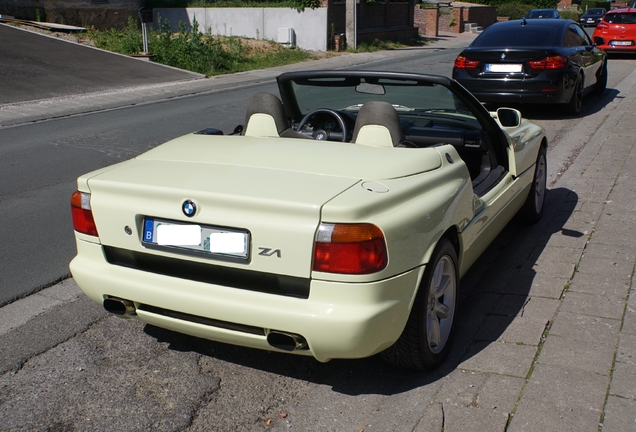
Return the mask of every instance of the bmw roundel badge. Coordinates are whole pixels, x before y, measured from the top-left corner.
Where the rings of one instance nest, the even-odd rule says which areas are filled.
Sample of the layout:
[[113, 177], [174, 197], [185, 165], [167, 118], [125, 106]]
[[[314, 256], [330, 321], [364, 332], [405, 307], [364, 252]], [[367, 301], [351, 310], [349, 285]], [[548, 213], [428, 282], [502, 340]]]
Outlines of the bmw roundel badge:
[[196, 212], [196, 206], [194, 202], [190, 200], [187, 200], [183, 202], [182, 206], [182, 210], [185, 216], [190, 217], [194, 216]]

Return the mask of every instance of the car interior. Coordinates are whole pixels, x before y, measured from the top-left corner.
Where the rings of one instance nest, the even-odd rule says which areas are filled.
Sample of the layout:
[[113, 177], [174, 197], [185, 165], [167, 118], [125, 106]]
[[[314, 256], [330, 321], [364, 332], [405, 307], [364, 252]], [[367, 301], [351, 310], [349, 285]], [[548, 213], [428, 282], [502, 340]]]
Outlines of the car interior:
[[365, 102], [355, 114], [345, 111], [326, 109], [315, 110], [295, 121], [287, 117], [282, 103], [278, 97], [269, 93], [257, 93], [250, 99], [246, 117], [246, 123], [241, 135], [260, 137], [279, 137], [339, 141], [365, 145], [405, 148], [422, 148], [445, 144], [453, 145], [468, 168], [475, 193], [481, 195], [494, 186], [505, 171], [497, 162], [495, 155], [488, 148], [485, 135], [482, 130], [462, 122], [461, 118], [456, 121], [448, 117], [433, 113], [425, 117], [405, 112], [400, 112], [388, 102], [373, 100]]

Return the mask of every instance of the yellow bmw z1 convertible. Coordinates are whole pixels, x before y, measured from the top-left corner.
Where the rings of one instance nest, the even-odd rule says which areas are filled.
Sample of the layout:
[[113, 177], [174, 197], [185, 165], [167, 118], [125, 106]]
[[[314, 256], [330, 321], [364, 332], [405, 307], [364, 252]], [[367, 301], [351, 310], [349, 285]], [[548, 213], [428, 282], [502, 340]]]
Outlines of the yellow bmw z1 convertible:
[[460, 278], [516, 213], [532, 223], [542, 217], [546, 187], [546, 139], [544, 129], [522, 118], [520, 112], [506, 107], [490, 113], [458, 83], [446, 77], [406, 73], [350, 71], [309, 71], [286, 73], [277, 78], [280, 95], [256, 93], [249, 102], [245, 123], [229, 134], [210, 128], [172, 140], [131, 160], [80, 176], [71, 204], [78, 252], [69, 267], [82, 290], [111, 313], [180, 332], [225, 343], [312, 356], [322, 362], [335, 358], [362, 358], [378, 353], [393, 364], [421, 370], [433, 369], [443, 361], [450, 347]]

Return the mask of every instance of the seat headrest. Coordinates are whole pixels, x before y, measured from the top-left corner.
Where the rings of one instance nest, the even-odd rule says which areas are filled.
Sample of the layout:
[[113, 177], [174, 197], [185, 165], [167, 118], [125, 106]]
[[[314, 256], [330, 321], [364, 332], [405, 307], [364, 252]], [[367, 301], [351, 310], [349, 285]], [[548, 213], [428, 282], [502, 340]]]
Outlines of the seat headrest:
[[290, 127], [283, 105], [278, 97], [270, 93], [256, 93], [251, 98], [248, 107], [246, 117], [246, 126], [243, 134], [249, 136], [280, 136], [281, 133]]
[[369, 101], [362, 106], [359, 111], [354, 128], [352, 141], [356, 143], [377, 146], [398, 146], [404, 139], [404, 134], [402, 130], [399, 117], [395, 109], [390, 103], [381, 101]]

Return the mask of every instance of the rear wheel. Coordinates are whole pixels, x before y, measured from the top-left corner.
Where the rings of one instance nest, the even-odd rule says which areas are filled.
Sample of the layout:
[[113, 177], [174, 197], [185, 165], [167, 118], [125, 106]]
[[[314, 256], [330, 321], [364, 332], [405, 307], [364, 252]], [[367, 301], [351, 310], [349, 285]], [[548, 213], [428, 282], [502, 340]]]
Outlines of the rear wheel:
[[426, 270], [405, 328], [402, 334], [395, 344], [382, 353], [382, 357], [390, 363], [403, 367], [420, 370], [430, 370], [436, 367], [444, 360], [448, 353], [453, 332], [453, 326], [457, 301], [457, 292], [459, 279], [457, 263], [457, 256], [453, 245], [446, 239], [442, 239], [437, 245]]
[[525, 221], [531, 224], [539, 221], [543, 215], [544, 204], [547, 187], [547, 163], [546, 150], [544, 146], [540, 146], [535, 168], [532, 185], [528, 196], [521, 210], [521, 214], [520, 214]]
[[580, 113], [582, 105], [584, 87], [583, 89], [583, 83], [581, 75], [578, 75], [575, 82], [574, 86], [574, 90], [570, 100], [565, 106], [565, 112], [570, 115], [577, 115]]
[[593, 93], [597, 95], [602, 94], [605, 90], [607, 86], [608, 74], [608, 63], [606, 60], [601, 67], [600, 73], [597, 77], [597, 81], [594, 87]]

